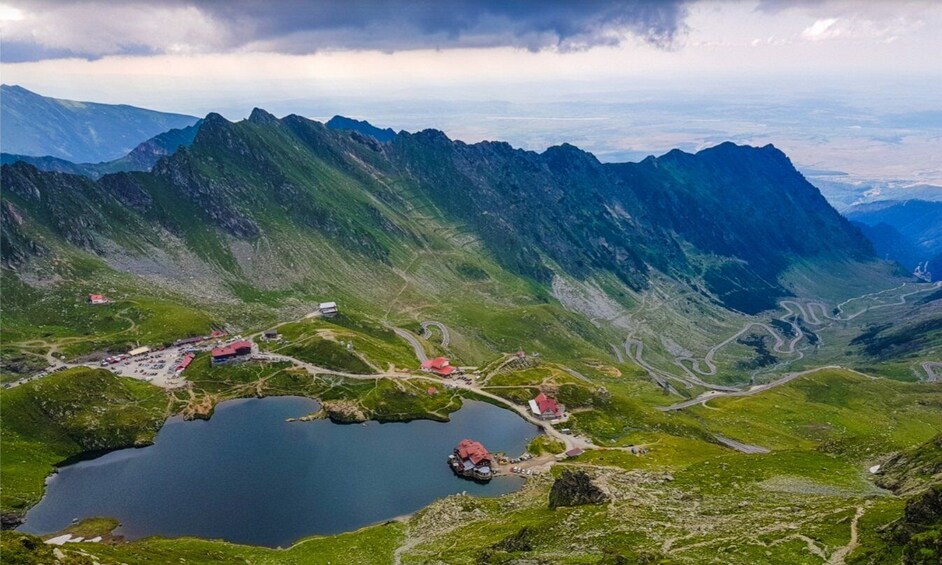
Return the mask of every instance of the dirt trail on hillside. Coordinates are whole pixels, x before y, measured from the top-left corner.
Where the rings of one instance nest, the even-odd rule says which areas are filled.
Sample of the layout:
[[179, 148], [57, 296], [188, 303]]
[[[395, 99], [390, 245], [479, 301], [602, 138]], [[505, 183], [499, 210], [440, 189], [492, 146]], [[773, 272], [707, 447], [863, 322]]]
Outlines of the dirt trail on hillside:
[[851, 522], [850, 539], [847, 545], [835, 551], [827, 562], [828, 565], [844, 565], [846, 557], [858, 547], [858, 522], [865, 512], [865, 505], [857, 507], [854, 517]]

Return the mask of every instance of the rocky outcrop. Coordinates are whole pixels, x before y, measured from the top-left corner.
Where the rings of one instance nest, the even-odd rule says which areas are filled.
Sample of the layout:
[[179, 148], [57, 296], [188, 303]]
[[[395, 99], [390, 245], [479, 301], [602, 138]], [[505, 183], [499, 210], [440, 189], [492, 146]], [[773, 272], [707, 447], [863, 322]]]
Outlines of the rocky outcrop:
[[0, 513], [0, 529], [5, 530], [10, 530], [14, 529], [23, 523], [23, 517], [22, 515], [10, 512]]
[[361, 409], [353, 402], [340, 400], [334, 401], [324, 401], [321, 406], [331, 421], [335, 423], [358, 423], [367, 421], [367, 417]]
[[554, 509], [559, 507], [576, 506], [592, 504], [601, 504], [607, 501], [608, 497], [599, 487], [592, 482], [588, 474], [582, 471], [571, 471], [567, 470], [554, 482], [549, 495], [549, 507]]
[[938, 484], [942, 483], [942, 433], [923, 444], [896, 454], [881, 466], [879, 473], [874, 480], [878, 485], [892, 491], [897, 494], [909, 494], [921, 492], [933, 483]]

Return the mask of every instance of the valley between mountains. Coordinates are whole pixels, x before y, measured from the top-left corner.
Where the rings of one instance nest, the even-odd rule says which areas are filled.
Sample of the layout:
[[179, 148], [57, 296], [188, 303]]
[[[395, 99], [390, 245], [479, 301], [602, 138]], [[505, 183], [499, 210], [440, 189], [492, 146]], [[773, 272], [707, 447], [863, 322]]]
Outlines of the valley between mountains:
[[[305, 537], [283, 550], [189, 537], [123, 539], [109, 517], [81, 520], [60, 533], [101, 541], [49, 545], [39, 536], [4, 529], [3, 552], [26, 562], [99, 563], [193, 562], [310, 563], [928, 563], [940, 553], [942, 500], [942, 288], [878, 257], [862, 233], [834, 209], [777, 148], [724, 144], [692, 154], [674, 151], [636, 163], [608, 164], [569, 144], [531, 153], [500, 142], [465, 144], [434, 130], [395, 133], [340, 119], [332, 127], [294, 115], [280, 118], [257, 108], [246, 121], [232, 122], [210, 113], [184, 134], [187, 139], [142, 170], [44, 170], [16, 158], [2, 166], [2, 447], [0, 507], [5, 527], [18, 525], [43, 496], [46, 479], [57, 467], [95, 453], [151, 444], [167, 418], [210, 419], [220, 404], [245, 397], [304, 396], [320, 401], [319, 413], [298, 415], [295, 427], [325, 418], [338, 423], [446, 421], [468, 400], [481, 400], [512, 411], [543, 430], [528, 446], [527, 482], [516, 492], [492, 498], [455, 493], [410, 515], [338, 535]], [[252, 340], [252, 358], [237, 364], [214, 364], [204, 342], [180, 374], [147, 379], [132, 362], [103, 368], [101, 360], [143, 346], [184, 355], [177, 342], [215, 331]], [[605, 502], [550, 508], [551, 490], [564, 473], [587, 473]], [[528, 402], [542, 392], [565, 405], [566, 418], [550, 421], [535, 417]], [[420, 371], [421, 362], [446, 356], [464, 379]], [[314, 313], [326, 301], [339, 304], [337, 317]]]

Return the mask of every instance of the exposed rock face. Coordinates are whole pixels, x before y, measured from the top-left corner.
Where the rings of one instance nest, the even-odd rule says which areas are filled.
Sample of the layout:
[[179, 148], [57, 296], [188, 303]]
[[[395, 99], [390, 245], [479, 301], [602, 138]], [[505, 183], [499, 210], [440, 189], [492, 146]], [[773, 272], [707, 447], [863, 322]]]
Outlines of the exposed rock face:
[[932, 525], [942, 521], [942, 485], [934, 485], [921, 495], [911, 498], [907, 503], [905, 509], [904, 516], [905, 522], [921, 526]]
[[606, 494], [592, 482], [588, 474], [582, 471], [573, 472], [568, 470], [563, 472], [562, 476], [555, 481], [551, 489], [549, 497], [549, 508], [555, 508], [567, 506], [575, 506], [604, 503], [608, 498]]
[[942, 482], [942, 433], [928, 441], [914, 448], [896, 454], [883, 464], [875, 480], [878, 485], [900, 495], [914, 494], [925, 490], [930, 484]]
[[23, 518], [21, 515], [12, 513], [2, 513], [0, 516], [0, 529], [5, 530], [9, 530], [14, 529], [23, 523]]
[[347, 401], [337, 400], [335, 401], [323, 401], [322, 407], [329, 419], [335, 423], [354, 423], [365, 422], [367, 418], [360, 408], [354, 403]]
[[908, 500], [905, 509], [903, 519], [896, 524], [896, 537], [905, 544], [903, 549], [902, 562], [907, 565], [919, 565], [942, 562], [942, 485], [935, 484], [921, 494]]
[[509, 536], [498, 542], [492, 546], [495, 550], [510, 552], [521, 552], [532, 551], [534, 546], [533, 539], [536, 531], [529, 526], [525, 526], [516, 533]]

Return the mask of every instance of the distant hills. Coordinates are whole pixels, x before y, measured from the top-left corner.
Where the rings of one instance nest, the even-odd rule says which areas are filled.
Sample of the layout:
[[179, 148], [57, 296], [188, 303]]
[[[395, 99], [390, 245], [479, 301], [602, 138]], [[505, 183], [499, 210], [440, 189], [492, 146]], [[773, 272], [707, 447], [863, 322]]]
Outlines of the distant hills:
[[116, 160], [125, 156], [143, 142], [169, 130], [186, 128], [195, 124], [199, 119], [191, 116], [153, 111], [126, 105], [115, 105], [57, 99], [43, 96], [19, 86], [1, 85], [0, 93], [0, 119], [2, 126], [0, 133], [0, 149], [7, 154], [52, 157], [76, 163], [97, 163]]
[[942, 202], [932, 202], [920, 200], [908, 200], [904, 201], [883, 201], [858, 205], [846, 210], [845, 216], [860, 227], [864, 234], [871, 240], [878, 255], [896, 261], [910, 271], [920, 265], [924, 271], [928, 261], [930, 272], [934, 273], [933, 280], [942, 280]]
[[3, 166], [4, 264], [22, 267], [41, 257], [91, 254], [131, 272], [149, 262], [148, 270], [187, 275], [242, 288], [325, 287], [353, 293], [361, 285], [361, 298], [403, 259], [430, 249], [450, 260], [426, 276], [430, 283], [455, 277], [488, 280], [487, 264], [549, 292], [558, 277], [611, 280], [610, 284], [636, 290], [646, 288], [655, 277], [667, 277], [730, 309], [751, 313], [775, 307], [777, 298], [789, 294], [779, 277], [797, 261], [868, 261], [874, 257], [870, 244], [796, 171], [785, 154], [771, 146], [756, 148], [725, 143], [692, 155], [677, 150], [639, 163], [601, 164], [594, 156], [568, 144], [540, 153], [521, 150], [502, 142], [461, 143], [436, 130], [399, 134], [387, 142], [292, 115], [279, 119], [257, 108], [247, 120], [233, 123], [214, 113], [205, 117], [191, 145], [159, 161], [152, 171], [109, 174], [96, 181], [73, 175], [40, 171], [25, 163]]
[[111, 161], [96, 163], [78, 163], [50, 156], [35, 156], [0, 153], [0, 163], [11, 164], [18, 161], [26, 162], [44, 171], [60, 172], [83, 175], [92, 178], [97, 178], [105, 174], [118, 172], [149, 171], [161, 157], [171, 154], [179, 148], [188, 146], [193, 142], [201, 122], [201, 120], [193, 125], [179, 129], [172, 129], [156, 136], [140, 144], [125, 156]]

